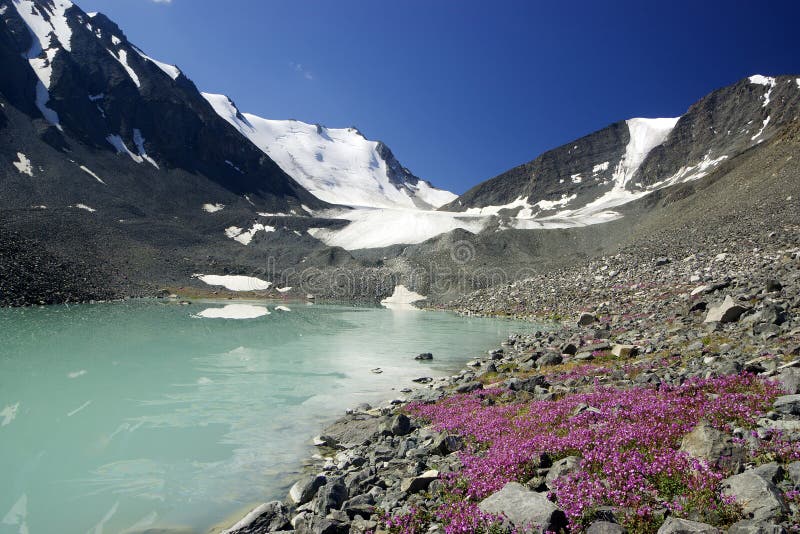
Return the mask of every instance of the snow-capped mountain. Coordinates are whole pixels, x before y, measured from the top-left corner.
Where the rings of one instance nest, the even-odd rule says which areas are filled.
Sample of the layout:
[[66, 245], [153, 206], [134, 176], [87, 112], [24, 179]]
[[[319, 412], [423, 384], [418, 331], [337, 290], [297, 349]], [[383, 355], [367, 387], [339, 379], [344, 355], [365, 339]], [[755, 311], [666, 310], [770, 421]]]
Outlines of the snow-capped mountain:
[[433, 209], [453, 201], [457, 195], [433, 187], [430, 183], [417, 177], [399, 163], [387, 146], [381, 142], [368, 140], [355, 128], [334, 129], [293, 120], [271, 120], [247, 113], [241, 113], [229, 97], [220, 94], [202, 93], [218, 114], [236, 128], [275, 161], [287, 173], [318, 198], [329, 203], [356, 207]]
[[615, 208], [669, 186], [702, 178], [730, 159], [768, 140], [796, 116], [800, 108], [800, 85], [794, 76], [772, 77], [753, 75], [733, 85], [714, 91], [693, 105], [682, 117], [655, 119], [635, 118], [620, 122], [543, 154], [535, 159], [476, 186], [442, 209], [474, 214], [502, 214], [508, 217], [507, 225], [516, 228], [538, 228], [556, 225], [576, 225], [603, 222], [620, 216]]

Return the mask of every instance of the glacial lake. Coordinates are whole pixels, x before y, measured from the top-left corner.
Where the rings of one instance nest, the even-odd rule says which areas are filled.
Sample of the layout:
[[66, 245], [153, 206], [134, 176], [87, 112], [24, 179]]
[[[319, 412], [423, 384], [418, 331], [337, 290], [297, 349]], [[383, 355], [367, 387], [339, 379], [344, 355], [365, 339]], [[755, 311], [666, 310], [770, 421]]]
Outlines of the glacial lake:
[[[535, 328], [532, 324], [502, 320], [460, 317], [446, 312], [408, 311], [297, 302], [196, 302], [188, 306], [154, 301], [0, 310], [0, 533], [26, 534], [139, 532], [162, 529], [203, 533], [222, 523], [231, 523], [255, 504], [284, 497], [303, 460], [313, 452], [310, 440], [323, 426], [360, 402], [375, 403], [401, 395], [396, 389], [412, 385], [411, 378], [451, 374], [469, 360], [494, 347], [511, 332]], [[433, 362], [414, 361], [419, 352], [433, 352]], [[250, 319], [215, 318], [219, 315], [246, 316]], [[280, 304], [291, 311], [274, 310]]]

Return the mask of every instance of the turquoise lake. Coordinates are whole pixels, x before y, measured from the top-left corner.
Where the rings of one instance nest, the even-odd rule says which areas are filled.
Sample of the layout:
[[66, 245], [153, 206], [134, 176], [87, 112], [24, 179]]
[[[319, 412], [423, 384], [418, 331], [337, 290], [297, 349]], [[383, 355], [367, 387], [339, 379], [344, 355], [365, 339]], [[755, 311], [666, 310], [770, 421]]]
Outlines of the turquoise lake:
[[[199, 302], [186, 306], [165, 302], [138, 302], [0, 310], [0, 533], [27, 534], [140, 532], [173, 528], [180, 532], [210, 532], [263, 501], [283, 498], [305, 459], [312, 453], [311, 438], [348, 408], [362, 402], [374, 403], [401, 395], [396, 389], [412, 385], [411, 378], [451, 374], [467, 361], [494, 347], [511, 332], [534, 328], [531, 324], [501, 320], [461, 317], [448, 313], [286, 302], [253, 303]], [[435, 359], [429, 363], [412, 359], [419, 352], [432, 352]], [[244, 319], [215, 318], [219, 315], [249, 316]], [[291, 311], [275, 310], [281, 304]]]

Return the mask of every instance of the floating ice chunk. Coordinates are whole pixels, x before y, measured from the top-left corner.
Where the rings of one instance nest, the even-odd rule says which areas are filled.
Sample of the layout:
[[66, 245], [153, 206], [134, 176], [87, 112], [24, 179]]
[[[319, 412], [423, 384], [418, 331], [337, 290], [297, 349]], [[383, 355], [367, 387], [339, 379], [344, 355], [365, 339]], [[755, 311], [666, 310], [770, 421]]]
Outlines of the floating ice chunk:
[[280, 305], [275, 307], [275, 310], [278, 311], [286, 312], [290, 312], [292, 310], [288, 307], [283, 305]]
[[27, 524], [28, 508], [27, 501], [27, 496], [24, 492], [2, 519], [2, 523], [6, 525], [19, 526], [18, 534], [29, 534], [29, 530]]
[[260, 306], [248, 304], [230, 304], [220, 308], [209, 308], [204, 310], [197, 314], [197, 317], [208, 318], [237, 319], [251, 319], [269, 315], [270, 313], [266, 306]]
[[286, 287], [276, 288], [276, 290], [280, 293], [285, 293], [291, 290], [293, 288], [289, 286]]
[[17, 152], [17, 161], [12, 162], [12, 165], [14, 165], [20, 173], [25, 174], [32, 177], [33, 175], [32, 170], [32, 166], [31, 162], [26, 155], [20, 152]]
[[212, 380], [207, 377], [200, 377], [197, 381], [198, 386], [199, 385], [208, 385], [213, 383], [213, 380]]
[[94, 178], [99, 182], [104, 185], [107, 185], [103, 180], [92, 171], [86, 167], [82, 165], [81, 164], [79, 168]]
[[2, 411], [0, 411], [0, 416], [4, 419], [0, 422], [0, 426], [6, 426], [12, 422], [16, 418], [18, 409], [20, 403], [18, 402], [13, 405], [6, 405]]
[[82, 370], [71, 372], [70, 371], [67, 375], [68, 378], [73, 379], [77, 378], [86, 374], [88, 372], [84, 369], [80, 369]]
[[250, 291], [265, 290], [271, 287], [272, 283], [258, 278], [240, 275], [211, 275], [195, 274], [194, 277], [209, 285], [222, 286], [231, 291]]
[[210, 204], [212, 203], [205, 203], [207, 204], [203, 204], [202, 209], [205, 211], [209, 213], [213, 213], [221, 210], [224, 209], [225, 205], [220, 203]]
[[67, 417], [71, 417], [75, 415], [89, 406], [92, 402], [91, 400], [88, 400], [80, 406], [73, 410], [67, 413]]

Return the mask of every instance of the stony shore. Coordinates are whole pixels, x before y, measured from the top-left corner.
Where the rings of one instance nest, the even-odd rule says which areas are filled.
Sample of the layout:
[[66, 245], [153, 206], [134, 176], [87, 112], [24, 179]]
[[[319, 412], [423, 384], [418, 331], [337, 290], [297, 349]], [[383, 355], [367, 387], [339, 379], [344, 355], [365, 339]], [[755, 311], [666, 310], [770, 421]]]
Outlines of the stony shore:
[[602, 532], [699, 532], [774, 533], [798, 531], [800, 522], [800, 227], [789, 225], [745, 239], [687, 244], [667, 250], [641, 248], [636, 256], [623, 252], [531, 279], [467, 295], [447, 306], [466, 314], [540, 318], [552, 326], [520, 333], [446, 380], [420, 377], [418, 388], [379, 407], [360, 406], [328, 428], [315, 440], [319, 450], [285, 500], [263, 504], [230, 532], [295, 532], [299, 533], [575, 531]]

